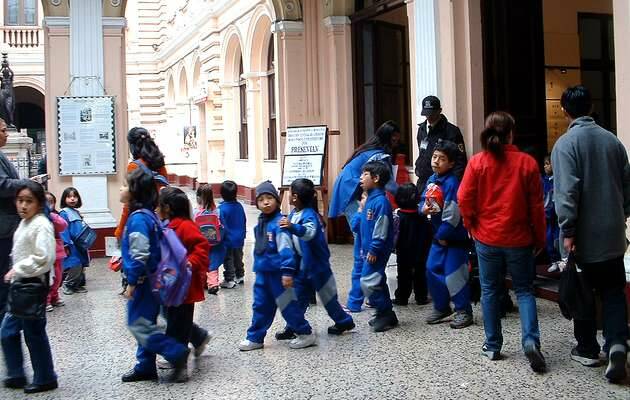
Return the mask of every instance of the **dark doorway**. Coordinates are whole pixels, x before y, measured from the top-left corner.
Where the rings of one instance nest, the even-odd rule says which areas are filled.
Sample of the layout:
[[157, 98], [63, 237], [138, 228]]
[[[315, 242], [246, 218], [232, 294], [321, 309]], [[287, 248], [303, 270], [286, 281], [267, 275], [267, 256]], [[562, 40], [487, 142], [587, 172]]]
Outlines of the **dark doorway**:
[[485, 113], [500, 110], [509, 112], [516, 118], [516, 144], [523, 150], [532, 154], [540, 161], [547, 151], [546, 107], [543, 17], [543, 7], [542, 0], [515, 1], [495, 0], [482, 0], [482, 18], [483, 40]]
[[45, 132], [45, 99], [43, 94], [34, 88], [22, 86], [15, 87], [15, 88], [16, 107], [15, 114], [15, 125], [18, 130], [26, 129], [27, 135], [33, 139], [33, 145], [31, 149], [31, 160], [37, 161], [46, 153]]

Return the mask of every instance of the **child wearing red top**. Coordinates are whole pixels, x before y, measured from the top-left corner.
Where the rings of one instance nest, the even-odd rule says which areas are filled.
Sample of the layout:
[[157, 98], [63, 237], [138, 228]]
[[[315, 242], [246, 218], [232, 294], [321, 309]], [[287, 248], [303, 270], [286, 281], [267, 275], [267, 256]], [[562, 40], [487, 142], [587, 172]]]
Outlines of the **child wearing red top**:
[[[209, 261], [208, 256], [210, 250], [208, 241], [201, 233], [198, 227], [191, 219], [191, 207], [187, 195], [181, 190], [174, 187], [166, 187], [160, 192], [158, 209], [160, 217], [164, 220], [169, 220], [168, 226], [173, 229], [187, 250], [188, 254], [188, 260], [192, 267], [192, 278], [187, 298], [182, 305], [175, 307], [166, 307], [165, 314], [167, 321], [166, 334], [183, 344], [191, 343], [195, 349], [194, 354], [196, 358], [202, 355], [210, 339], [209, 333], [193, 322], [194, 308], [194, 303], [204, 301], [204, 283], [206, 279], [206, 272]], [[181, 376], [177, 378], [178, 383], [187, 380], [187, 373], [185, 368]]]

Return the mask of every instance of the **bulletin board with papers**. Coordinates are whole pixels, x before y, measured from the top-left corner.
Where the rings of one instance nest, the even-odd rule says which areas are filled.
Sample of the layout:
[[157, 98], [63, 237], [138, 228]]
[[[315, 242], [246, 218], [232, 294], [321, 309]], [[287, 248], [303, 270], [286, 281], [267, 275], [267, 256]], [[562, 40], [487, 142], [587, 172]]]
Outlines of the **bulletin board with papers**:
[[282, 187], [288, 187], [295, 179], [304, 178], [310, 179], [318, 187], [325, 185], [325, 175], [324, 171], [328, 132], [327, 126], [307, 126], [303, 127], [287, 127], [282, 177]]

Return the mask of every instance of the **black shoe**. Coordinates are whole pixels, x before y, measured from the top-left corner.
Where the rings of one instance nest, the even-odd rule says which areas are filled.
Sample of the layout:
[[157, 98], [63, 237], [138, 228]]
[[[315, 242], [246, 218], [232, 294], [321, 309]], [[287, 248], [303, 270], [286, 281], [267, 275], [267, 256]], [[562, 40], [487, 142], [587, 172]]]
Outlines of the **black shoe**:
[[43, 392], [57, 389], [58, 387], [58, 383], [56, 380], [49, 383], [40, 385], [33, 384], [27, 385], [24, 389], [25, 394], [30, 394]]
[[373, 331], [376, 332], [384, 332], [394, 328], [399, 324], [397, 317], [394, 310], [387, 312], [382, 315], [376, 317], [372, 325]]
[[186, 348], [185, 354], [177, 361], [173, 364], [174, 368], [169, 378], [169, 382], [182, 383], [187, 382], [189, 378], [188, 375], [188, 360], [190, 352], [190, 349]]
[[537, 346], [533, 344], [529, 344], [525, 346], [524, 351], [525, 355], [527, 358], [533, 371], [537, 373], [542, 373], [546, 372], [546, 363], [544, 358], [542, 354]]
[[450, 316], [453, 312], [451, 308], [450, 307], [446, 310], [442, 311], [434, 309], [431, 313], [426, 319], [426, 323], [431, 325], [433, 324], [437, 324], [443, 322], [444, 319]]
[[4, 387], [12, 389], [22, 389], [26, 386], [27, 382], [25, 377], [20, 377], [18, 378], [8, 378], [4, 380]]
[[607, 368], [605, 373], [605, 377], [612, 383], [618, 383], [622, 381], [626, 378], [627, 374], [626, 367], [626, 362], [627, 356], [626, 349], [624, 345], [613, 345], [609, 353], [609, 360]]
[[344, 331], [349, 331], [355, 328], [355, 324], [353, 320], [351, 320], [347, 323], [343, 324], [336, 324], [328, 328], [328, 334], [335, 335], [342, 335]]
[[122, 376], [122, 382], [128, 383], [129, 382], [150, 381], [154, 381], [158, 379], [157, 372], [149, 373], [139, 373], [134, 369], [132, 369]]
[[393, 301], [392, 299], [392, 303], [399, 306], [407, 306], [408, 304], [408, 300], [396, 298]]
[[207, 289], [207, 293], [213, 295], [217, 295], [219, 290], [219, 289], [218, 285], [217, 287], [210, 287]]
[[585, 366], [590, 367], [597, 367], [600, 365], [599, 352], [593, 353], [591, 354], [578, 351], [577, 345], [571, 349], [571, 359]]
[[297, 338], [296, 334], [289, 328], [287, 326], [284, 330], [280, 331], [275, 334], [275, 339], [279, 341], [287, 340], [291, 340]]
[[376, 312], [370, 320], [368, 320], [368, 324], [369, 326], [373, 326], [377, 318], [377, 315]]

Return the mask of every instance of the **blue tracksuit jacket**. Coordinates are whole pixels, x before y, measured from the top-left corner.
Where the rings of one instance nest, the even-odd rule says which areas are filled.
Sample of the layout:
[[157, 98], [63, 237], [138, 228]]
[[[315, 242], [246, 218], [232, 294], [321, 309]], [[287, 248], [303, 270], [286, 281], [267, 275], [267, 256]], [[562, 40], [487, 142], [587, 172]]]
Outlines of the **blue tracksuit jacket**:
[[68, 224], [68, 228], [60, 234], [65, 246], [69, 249], [69, 255], [63, 260], [62, 265], [64, 270], [77, 267], [88, 267], [90, 262], [88, 251], [75, 246], [73, 239], [75, 237], [81, 232], [83, 220], [78, 211], [72, 208], [66, 207], [60, 211], [59, 215], [65, 219]]
[[228, 249], [243, 248], [246, 235], [246, 217], [244, 209], [241, 203], [237, 201], [225, 201], [220, 204], [219, 207], [222, 222], [225, 228], [225, 236], [224, 240], [225, 248]]

